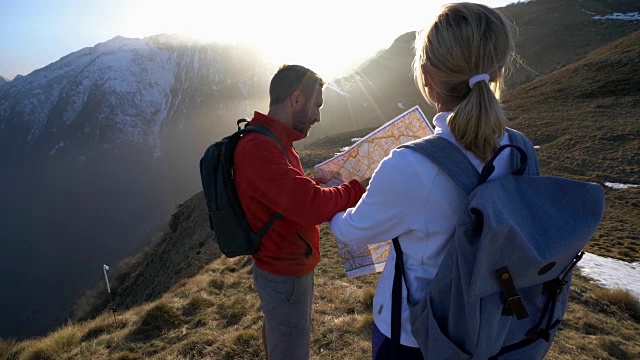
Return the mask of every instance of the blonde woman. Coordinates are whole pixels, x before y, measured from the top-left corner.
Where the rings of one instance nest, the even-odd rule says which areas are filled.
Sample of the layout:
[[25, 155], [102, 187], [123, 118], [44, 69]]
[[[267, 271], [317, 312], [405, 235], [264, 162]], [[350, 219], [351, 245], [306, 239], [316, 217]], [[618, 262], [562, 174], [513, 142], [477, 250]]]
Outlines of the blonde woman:
[[[512, 34], [508, 21], [494, 9], [474, 3], [457, 3], [444, 6], [431, 26], [417, 37], [415, 48], [414, 73], [419, 89], [438, 112], [434, 119], [435, 134], [460, 147], [479, 172], [499, 146], [511, 143], [505, 133], [507, 120], [499, 102], [506, 68], [514, 50]], [[448, 244], [447, 240], [454, 231], [456, 217], [463, 211], [466, 195], [438, 166], [422, 155], [409, 149], [400, 148], [393, 151], [382, 161], [372, 177], [366, 193], [356, 206], [333, 216], [330, 228], [339, 240], [354, 244], [378, 243], [398, 236], [404, 255], [405, 280], [410, 291], [412, 304], [423, 297], [441, 262]], [[373, 302], [373, 314], [374, 322], [372, 340], [373, 359], [387, 359], [390, 355], [392, 285], [394, 276], [395, 250], [391, 248], [387, 264], [379, 279]], [[408, 307], [403, 306], [400, 335], [401, 348], [397, 357], [403, 359], [423, 359], [410, 327]], [[494, 163], [496, 168], [490, 180], [514, 172], [509, 150], [501, 153]], [[407, 301], [407, 292], [403, 286], [403, 304]]]

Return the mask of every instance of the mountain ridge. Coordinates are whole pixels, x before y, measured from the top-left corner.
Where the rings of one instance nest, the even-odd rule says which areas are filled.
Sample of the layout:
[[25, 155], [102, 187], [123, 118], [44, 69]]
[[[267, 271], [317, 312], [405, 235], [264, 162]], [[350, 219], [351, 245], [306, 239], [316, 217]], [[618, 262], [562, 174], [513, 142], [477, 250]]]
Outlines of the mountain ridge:
[[[499, 9], [511, 22], [515, 23], [516, 58], [512, 65], [513, 69], [507, 81], [507, 88], [512, 89], [576, 60], [587, 53], [609, 42], [640, 29], [640, 21], [604, 20], [593, 18], [615, 12], [640, 11], [640, 2], [629, 0], [611, 2], [599, 0], [568, 0], [564, 1], [548, 0], [537, 0], [510, 4]], [[434, 115], [415, 86], [410, 66], [413, 59], [412, 50], [415, 32], [408, 32], [398, 37], [387, 51], [381, 52], [363, 64], [353, 75], [337, 79], [334, 84], [341, 92], [327, 92], [323, 109], [323, 121], [315, 126], [310, 139], [322, 137], [334, 132], [340, 132], [381, 125], [396, 114], [401, 105], [407, 108], [418, 105], [424, 108], [428, 117]]]

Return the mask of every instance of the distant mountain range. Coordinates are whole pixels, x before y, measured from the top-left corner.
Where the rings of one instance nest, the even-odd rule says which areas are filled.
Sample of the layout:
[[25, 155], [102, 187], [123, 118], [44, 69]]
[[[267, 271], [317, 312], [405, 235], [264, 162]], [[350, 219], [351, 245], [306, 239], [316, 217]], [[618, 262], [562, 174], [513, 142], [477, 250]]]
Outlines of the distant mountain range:
[[[0, 296], [0, 337], [23, 337], [41, 334], [65, 319], [72, 304], [101, 274], [103, 264], [114, 264], [143, 247], [153, 234], [163, 232], [175, 207], [200, 189], [197, 162], [206, 146], [234, 129], [236, 118], [252, 116], [253, 110], [267, 110], [269, 80], [279, 64], [268, 63], [253, 49], [238, 46], [197, 43], [166, 34], [140, 39], [117, 38], [73, 53], [45, 67], [0, 85], [0, 186], [7, 190], [6, 200], [0, 203], [0, 228], [4, 229], [0, 255], [0, 294], [12, 294]], [[516, 68], [511, 85], [515, 87], [573, 61], [601, 45], [640, 29], [640, 21], [594, 20], [597, 15], [640, 10], [638, 1], [572, 1], [538, 0], [508, 6], [502, 10], [519, 28], [517, 47], [526, 65]], [[354, 74], [327, 84], [321, 123], [314, 127], [309, 141], [325, 135], [379, 125], [418, 103], [429, 116], [433, 113], [416, 90], [409, 70], [414, 32], [401, 35], [391, 46], [363, 64]]]
[[[640, 10], [640, 3], [635, 0], [606, 1], [602, 0], [537, 0], [513, 4], [500, 9], [515, 26], [517, 58], [512, 62], [512, 71], [508, 79], [507, 87], [513, 89], [576, 60], [591, 51], [617, 38], [627, 35], [640, 28], [640, 21], [628, 21], [597, 18], [615, 13], [632, 13]], [[388, 50], [382, 51], [367, 61], [351, 75], [337, 80], [328, 87], [334, 91], [326, 91], [322, 122], [313, 127], [310, 140], [340, 131], [348, 131], [379, 125], [403, 112], [405, 108], [420, 105], [428, 116], [434, 115], [432, 108], [423, 100], [415, 85], [410, 69], [413, 58], [414, 31], [399, 36]]]

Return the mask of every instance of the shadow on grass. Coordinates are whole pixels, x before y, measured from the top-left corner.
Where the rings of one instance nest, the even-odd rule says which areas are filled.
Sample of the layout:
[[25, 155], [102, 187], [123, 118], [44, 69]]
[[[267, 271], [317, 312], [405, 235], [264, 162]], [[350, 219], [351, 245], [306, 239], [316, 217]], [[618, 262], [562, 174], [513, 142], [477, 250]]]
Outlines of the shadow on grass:
[[177, 328], [181, 325], [181, 320], [180, 315], [167, 304], [162, 302], [149, 309], [143, 317], [140, 325], [136, 328], [128, 335], [127, 340], [133, 342], [144, 342], [155, 339], [168, 332]]

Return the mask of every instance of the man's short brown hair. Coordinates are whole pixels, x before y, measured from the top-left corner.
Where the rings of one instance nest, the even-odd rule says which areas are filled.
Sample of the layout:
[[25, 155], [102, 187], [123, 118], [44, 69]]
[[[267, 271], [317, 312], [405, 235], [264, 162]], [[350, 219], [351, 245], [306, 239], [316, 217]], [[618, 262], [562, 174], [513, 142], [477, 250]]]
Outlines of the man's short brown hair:
[[305, 97], [309, 97], [313, 92], [317, 86], [323, 87], [325, 83], [315, 72], [305, 67], [298, 65], [293, 65], [283, 64], [272, 78], [269, 89], [270, 99], [270, 106], [279, 104], [283, 102], [292, 95], [294, 91], [300, 87]]

